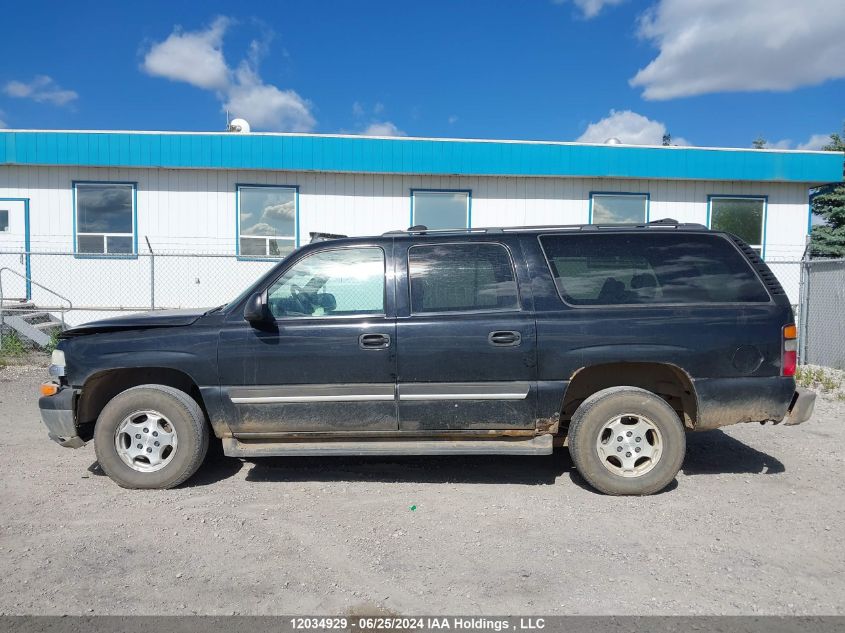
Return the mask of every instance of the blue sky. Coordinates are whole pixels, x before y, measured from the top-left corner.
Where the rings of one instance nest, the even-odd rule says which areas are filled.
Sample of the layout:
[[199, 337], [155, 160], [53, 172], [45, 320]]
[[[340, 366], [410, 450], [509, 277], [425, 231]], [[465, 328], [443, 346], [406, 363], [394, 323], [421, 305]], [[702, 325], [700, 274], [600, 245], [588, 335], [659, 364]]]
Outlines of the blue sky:
[[143, 4], [30, 2], [6, 5], [3, 18], [21, 28], [7, 29], [0, 41], [0, 122], [10, 128], [221, 130], [227, 105], [259, 130], [395, 134], [433, 136], [597, 141], [616, 136], [630, 143], [657, 143], [666, 129], [682, 144], [747, 147], [760, 134], [776, 147], [817, 147], [828, 133], [842, 130], [845, 109], [845, 2], [830, 0], [652, 0], [594, 0], [366, 2], [181, 3], [150, 1]]

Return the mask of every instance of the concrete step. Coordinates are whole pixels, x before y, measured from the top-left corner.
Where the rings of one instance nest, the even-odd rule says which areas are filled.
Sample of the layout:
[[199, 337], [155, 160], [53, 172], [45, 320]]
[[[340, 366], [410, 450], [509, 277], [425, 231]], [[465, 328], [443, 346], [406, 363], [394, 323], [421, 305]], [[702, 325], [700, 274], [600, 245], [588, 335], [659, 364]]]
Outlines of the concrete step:
[[35, 328], [42, 331], [49, 331], [54, 329], [61, 328], [62, 323], [58, 320], [50, 320], [52, 321], [47, 321], [31, 324]]
[[59, 320], [54, 317], [50, 312], [35, 311], [33, 312], [20, 313], [18, 312], [15, 314], [33, 325], [44, 322], [59, 323]]
[[16, 331], [21, 335], [38, 345], [42, 347], [46, 346], [50, 341], [50, 336], [46, 334], [41, 330], [26, 321], [19, 316], [12, 316], [4, 313], [3, 318], [4, 323]]
[[4, 310], [26, 311], [31, 310], [36, 310], [37, 306], [33, 302], [29, 301], [13, 300], [6, 299], [0, 304]]

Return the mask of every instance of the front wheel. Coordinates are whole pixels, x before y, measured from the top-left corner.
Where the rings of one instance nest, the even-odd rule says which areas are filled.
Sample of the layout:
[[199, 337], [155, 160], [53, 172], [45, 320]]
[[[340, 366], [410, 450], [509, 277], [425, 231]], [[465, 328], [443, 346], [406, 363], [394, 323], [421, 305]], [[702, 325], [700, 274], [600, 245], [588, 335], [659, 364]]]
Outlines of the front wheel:
[[185, 481], [198, 469], [207, 452], [209, 440], [208, 426], [201, 408], [188, 394], [169, 386], [149, 384], [129, 389], [117, 395], [105, 406], [96, 423], [94, 437], [97, 459], [104, 472], [119, 485], [126, 488], [155, 489], [171, 488]]
[[586, 399], [573, 414], [569, 429], [569, 451], [578, 472], [594, 487], [604, 493], [614, 495], [644, 495], [656, 493], [664, 488], [675, 478], [682, 464], [686, 449], [684, 428], [675, 411], [660, 397], [643, 389], [632, 387], [614, 387], [597, 392]]

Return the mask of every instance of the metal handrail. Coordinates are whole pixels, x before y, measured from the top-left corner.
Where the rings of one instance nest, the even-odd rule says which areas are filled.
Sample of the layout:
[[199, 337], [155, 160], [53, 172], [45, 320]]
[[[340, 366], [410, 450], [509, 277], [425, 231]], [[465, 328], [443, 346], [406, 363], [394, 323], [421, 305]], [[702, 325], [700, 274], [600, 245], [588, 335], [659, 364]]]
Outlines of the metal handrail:
[[[66, 327], [65, 318], [65, 313], [73, 309], [72, 301], [68, 298], [45, 286], [35, 281], [29, 277], [9, 267], [2, 267], [0, 270], [0, 325], [4, 324], [4, 312], [5, 308], [4, 301], [5, 298], [3, 288], [3, 273], [8, 272], [20, 278], [30, 284], [34, 285], [59, 299], [67, 303], [67, 308], [61, 307], [55, 310], [60, 313], [61, 325], [63, 331]], [[0, 329], [0, 348], [2, 348], [2, 329]], [[13, 312], [14, 308], [8, 311]]]

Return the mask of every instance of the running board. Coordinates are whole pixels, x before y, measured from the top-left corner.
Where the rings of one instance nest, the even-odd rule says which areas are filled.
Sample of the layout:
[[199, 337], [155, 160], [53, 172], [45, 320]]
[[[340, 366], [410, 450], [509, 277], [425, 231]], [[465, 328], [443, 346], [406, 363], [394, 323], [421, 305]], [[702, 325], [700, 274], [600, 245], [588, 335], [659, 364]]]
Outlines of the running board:
[[529, 438], [504, 438], [492, 440], [410, 440], [398, 439], [390, 441], [381, 440], [331, 441], [291, 441], [287, 442], [268, 440], [240, 440], [236, 438], [222, 438], [224, 455], [234, 457], [295, 456], [320, 456], [327, 455], [348, 456], [463, 455], [483, 454], [502, 455], [547, 455], [553, 453], [553, 435], [543, 435]]

